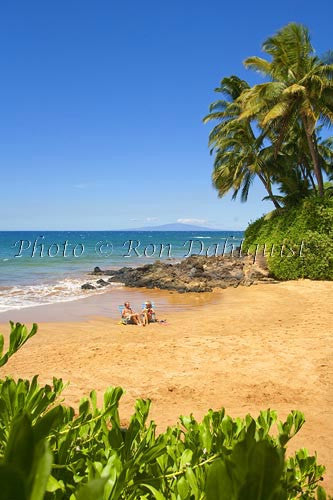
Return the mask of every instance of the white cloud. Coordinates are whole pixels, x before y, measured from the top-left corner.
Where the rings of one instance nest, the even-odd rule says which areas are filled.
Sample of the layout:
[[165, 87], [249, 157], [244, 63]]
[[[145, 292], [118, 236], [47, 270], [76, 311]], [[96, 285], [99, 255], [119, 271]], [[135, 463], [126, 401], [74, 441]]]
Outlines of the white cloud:
[[79, 184], [75, 184], [73, 187], [77, 189], [85, 189], [89, 187], [89, 184], [85, 183], [77, 183]]
[[204, 219], [190, 218], [180, 218], [176, 220], [178, 223], [189, 224], [202, 224], [204, 225], [208, 223], [208, 221]]
[[148, 222], [153, 222], [158, 220], [158, 218], [156, 217], [147, 217], [146, 220]]

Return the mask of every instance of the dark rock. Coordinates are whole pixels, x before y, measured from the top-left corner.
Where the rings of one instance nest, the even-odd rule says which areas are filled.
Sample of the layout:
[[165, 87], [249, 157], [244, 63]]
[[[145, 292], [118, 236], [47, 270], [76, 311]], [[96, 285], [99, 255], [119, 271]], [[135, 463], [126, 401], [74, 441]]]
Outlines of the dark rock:
[[101, 267], [96, 266], [93, 271], [92, 274], [103, 274], [103, 271], [99, 268]]
[[81, 288], [81, 289], [88, 290], [96, 289], [97, 288], [93, 285], [89, 283], [86, 283], [82, 285]]
[[110, 282], [106, 281], [102, 279], [98, 279], [96, 283], [101, 287], [108, 286], [110, 285]]

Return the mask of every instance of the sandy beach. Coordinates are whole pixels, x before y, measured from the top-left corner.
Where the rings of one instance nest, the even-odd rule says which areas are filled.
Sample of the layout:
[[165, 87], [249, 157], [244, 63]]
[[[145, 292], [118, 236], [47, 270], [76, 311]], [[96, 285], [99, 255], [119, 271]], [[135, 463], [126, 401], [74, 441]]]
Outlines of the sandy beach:
[[[166, 325], [158, 324], [143, 328], [119, 325], [115, 309], [108, 315], [102, 312], [107, 309], [106, 302], [99, 316], [82, 318], [94, 308], [84, 307], [84, 300], [65, 304], [58, 304], [55, 311], [49, 306], [11, 312], [10, 317], [15, 321], [39, 322], [39, 333], [1, 369], [1, 376], [31, 377], [38, 372], [41, 383], [50, 382], [55, 375], [71, 382], [64, 392], [65, 402], [77, 408], [81, 397], [96, 389], [100, 398], [108, 385], [121, 386], [126, 390], [120, 410], [123, 423], [128, 422], [136, 398], [150, 398], [152, 402], [151, 418], [156, 421], [160, 429], [175, 423], [179, 415], [192, 413], [200, 419], [209, 408], [226, 408], [227, 413], [235, 417], [250, 413], [255, 417], [260, 409], [273, 408], [284, 418], [291, 409], [298, 409], [305, 413], [306, 423], [300, 433], [292, 441], [289, 450], [306, 446], [312, 453], [317, 450], [319, 462], [327, 466], [325, 486], [333, 493], [333, 398], [332, 381], [333, 283], [304, 281], [261, 284], [256, 286], [232, 288], [211, 294], [191, 294], [181, 295], [167, 292], [149, 291], [148, 295], [155, 301], [160, 317], [167, 320]], [[143, 290], [125, 290], [128, 297], [138, 304], [147, 293]], [[8, 333], [7, 318], [3, 314], [0, 318], [2, 333]]]

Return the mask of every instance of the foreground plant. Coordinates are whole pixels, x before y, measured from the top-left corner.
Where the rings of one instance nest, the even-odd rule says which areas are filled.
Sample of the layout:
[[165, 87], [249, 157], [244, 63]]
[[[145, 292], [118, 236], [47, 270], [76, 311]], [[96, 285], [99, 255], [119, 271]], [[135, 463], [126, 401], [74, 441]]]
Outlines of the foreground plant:
[[[96, 500], [117, 499], [225, 500], [246, 499], [250, 500], [315, 499], [321, 500], [327, 498], [324, 489], [318, 486], [325, 468], [317, 463], [316, 457], [308, 455], [307, 450], [300, 450], [293, 457], [285, 459], [286, 444], [301, 428], [304, 422], [303, 413], [292, 411], [285, 422], [278, 421], [275, 411], [262, 411], [257, 419], [250, 417], [231, 419], [223, 410], [217, 411], [210, 410], [200, 423], [193, 416], [181, 417], [177, 425], [157, 435], [155, 422], [148, 420], [150, 401], [137, 400], [133, 415], [127, 428], [121, 427], [118, 407], [123, 390], [118, 387], [108, 389], [104, 395], [103, 405], [98, 408], [95, 391], [81, 401], [77, 416], [72, 408], [55, 404], [63, 387], [62, 381], [54, 379], [53, 386], [39, 387], [36, 376], [32, 382], [8, 378], [0, 382], [0, 490], [2, 500], [39, 500], [44, 499]], [[271, 431], [273, 426], [278, 427], [276, 436]]]
[[24, 345], [30, 338], [36, 334], [38, 329], [37, 324], [33, 324], [33, 326], [30, 332], [28, 332], [27, 328], [19, 323], [14, 324], [13, 322], [10, 322], [11, 331], [9, 339], [9, 347], [7, 352], [3, 355], [4, 341], [4, 337], [0, 333], [0, 367], [7, 363], [8, 359]]

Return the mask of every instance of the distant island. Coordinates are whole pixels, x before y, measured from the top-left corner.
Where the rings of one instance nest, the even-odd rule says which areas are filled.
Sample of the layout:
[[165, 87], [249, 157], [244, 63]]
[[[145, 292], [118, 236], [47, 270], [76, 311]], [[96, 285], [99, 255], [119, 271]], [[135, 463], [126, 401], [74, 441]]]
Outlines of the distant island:
[[127, 230], [129, 231], [202, 231], [222, 231], [221, 229], [209, 228], [200, 226], [181, 223], [168, 223], [170, 224], [166, 224], [155, 226], [151, 226], [129, 229]]

